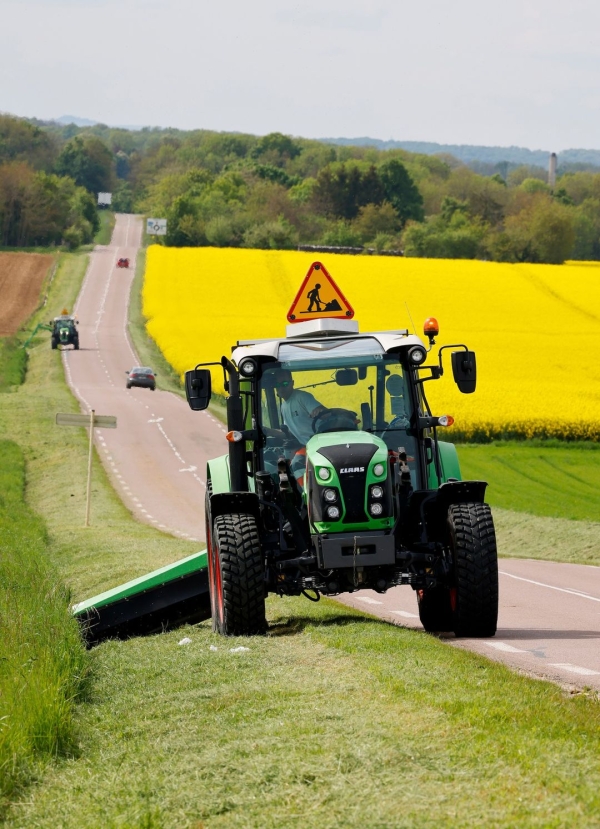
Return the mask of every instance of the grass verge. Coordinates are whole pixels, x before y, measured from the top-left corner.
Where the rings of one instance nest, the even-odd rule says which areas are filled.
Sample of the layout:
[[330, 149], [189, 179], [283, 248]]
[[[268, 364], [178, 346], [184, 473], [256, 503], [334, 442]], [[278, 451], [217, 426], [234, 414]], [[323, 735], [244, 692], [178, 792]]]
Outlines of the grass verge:
[[9, 337], [7, 338], [0, 338], [0, 393], [11, 391], [12, 387], [20, 385], [23, 381], [25, 377], [27, 365], [27, 352], [22, 348], [19, 339], [15, 337]]
[[24, 502], [25, 464], [21, 449], [12, 442], [0, 441], [0, 726], [0, 817], [5, 810], [8, 802], [28, 783], [38, 775], [51, 759], [73, 753], [76, 747], [75, 703], [84, 690], [89, 658], [81, 643], [78, 626], [69, 611], [69, 596], [48, 559], [46, 530], [43, 521]]
[[98, 216], [100, 223], [99, 229], [94, 240], [94, 244], [104, 246], [110, 244], [112, 233], [115, 223], [115, 215], [113, 211], [104, 209], [102, 210], [98, 210]]
[[[584, 694], [570, 697], [554, 686], [524, 678], [475, 655], [453, 649], [429, 635], [392, 626], [327, 601], [269, 600], [270, 636], [241, 640], [214, 637], [207, 623], [161, 636], [102, 645], [93, 652], [96, 681], [86, 714], [80, 758], [61, 764], [9, 818], [8, 827], [145, 827], [149, 829], [218, 829], [222, 827], [301, 827], [305, 828], [362, 827], [506, 826], [551, 827], [589, 825], [600, 811], [600, 707]], [[178, 645], [184, 635], [192, 642]]]

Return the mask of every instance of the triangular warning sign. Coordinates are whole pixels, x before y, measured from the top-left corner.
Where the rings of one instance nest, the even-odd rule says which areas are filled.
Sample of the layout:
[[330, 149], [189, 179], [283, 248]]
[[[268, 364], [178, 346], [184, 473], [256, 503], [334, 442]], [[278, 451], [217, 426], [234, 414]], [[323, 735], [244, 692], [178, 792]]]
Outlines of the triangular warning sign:
[[290, 323], [296, 323], [312, 319], [321, 318], [352, 319], [355, 312], [322, 263], [314, 262], [311, 266], [288, 312], [287, 318]]

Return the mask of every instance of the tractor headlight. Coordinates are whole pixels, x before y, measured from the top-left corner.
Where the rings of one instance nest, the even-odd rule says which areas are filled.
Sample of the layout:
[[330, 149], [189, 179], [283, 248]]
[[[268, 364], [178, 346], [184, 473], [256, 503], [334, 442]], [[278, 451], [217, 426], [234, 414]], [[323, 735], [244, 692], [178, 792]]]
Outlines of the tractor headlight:
[[332, 520], [337, 520], [340, 516], [340, 509], [336, 506], [328, 506], [326, 512], [327, 517]]
[[373, 472], [375, 476], [379, 477], [383, 475], [385, 471], [385, 466], [381, 463], [376, 463], [373, 468]]
[[323, 494], [324, 496], [325, 501], [332, 503], [336, 501], [337, 499], [337, 492], [333, 489], [326, 489]]
[[383, 488], [380, 486], [373, 486], [371, 489], [371, 497], [375, 499], [381, 499], [383, 496]]
[[370, 505], [370, 511], [373, 516], [379, 516], [383, 513], [383, 508], [382, 504], [378, 503], [374, 503]]
[[319, 479], [323, 481], [327, 481], [330, 477], [330, 470], [326, 468], [322, 467], [320, 467], [317, 472]]

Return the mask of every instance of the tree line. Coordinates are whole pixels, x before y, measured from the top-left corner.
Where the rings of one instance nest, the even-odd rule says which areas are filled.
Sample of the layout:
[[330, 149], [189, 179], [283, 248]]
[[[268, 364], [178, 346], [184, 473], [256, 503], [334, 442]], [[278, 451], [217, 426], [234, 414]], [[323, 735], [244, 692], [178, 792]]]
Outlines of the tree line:
[[[246, 134], [152, 129], [133, 131], [99, 125], [84, 128], [0, 117], [0, 234], [4, 244], [27, 244], [22, 240], [61, 239], [71, 244], [88, 240], [94, 224], [96, 192], [112, 191], [114, 209], [168, 219], [167, 245], [291, 248], [304, 244], [374, 248], [378, 252], [397, 250], [408, 256], [487, 259], [499, 261], [561, 263], [567, 258], [600, 260], [600, 172], [565, 170], [550, 189], [543, 167], [505, 165], [503, 174], [478, 171], [447, 154], [429, 155], [405, 150], [331, 144], [274, 133], [260, 137]], [[24, 191], [20, 201], [11, 195], [20, 188]]]

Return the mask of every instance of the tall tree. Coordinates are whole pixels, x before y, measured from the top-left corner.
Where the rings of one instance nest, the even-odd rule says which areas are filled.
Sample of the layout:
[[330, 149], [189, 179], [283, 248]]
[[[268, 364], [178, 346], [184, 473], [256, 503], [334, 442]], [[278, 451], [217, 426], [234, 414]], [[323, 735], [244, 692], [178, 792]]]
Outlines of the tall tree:
[[399, 159], [394, 158], [380, 165], [378, 170], [379, 178], [383, 187], [385, 199], [395, 208], [397, 214], [403, 226], [410, 219], [421, 222], [424, 218], [423, 199], [418, 189], [414, 183], [404, 165]]
[[72, 177], [77, 185], [84, 187], [93, 194], [104, 191], [111, 191], [113, 182], [113, 175], [114, 161], [112, 153], [101, 140], [93, 136], [83, 137], [79, 135], [73, 138], [65, 145], [60, 154], [56, 166], [57, 175]]

